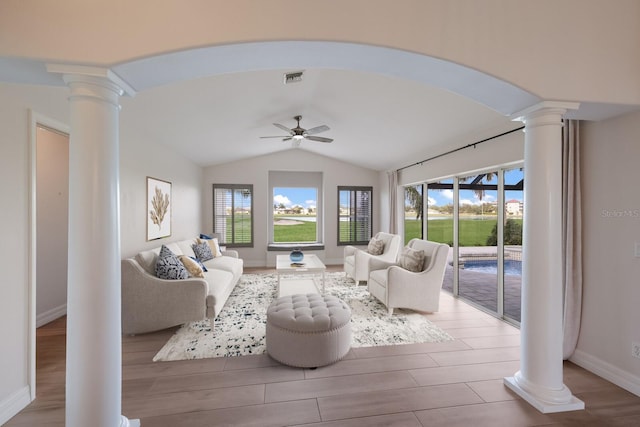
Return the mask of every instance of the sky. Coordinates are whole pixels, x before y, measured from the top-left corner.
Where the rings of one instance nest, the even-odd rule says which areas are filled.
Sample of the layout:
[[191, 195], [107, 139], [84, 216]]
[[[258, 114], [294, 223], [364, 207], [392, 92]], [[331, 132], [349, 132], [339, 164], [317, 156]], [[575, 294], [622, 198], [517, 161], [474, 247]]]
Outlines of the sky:
[[[495, 203], [497, 200], [497, 191], [493, 190], [487, 191], [481, 201], [473, 191], [469, 190], [460, 190], [460, 204], [466, 204], [479, 205], [482, 203]], [[448, 189], [438, 191], [432, 191], [428, 194], [429, 198], [429, 205], [443, 206], [453, 203], [453, 191]], [[507, 184], [516, 184], [523, 178], [524, 172], [518, 169], [505, 171], [505, 180]], [[514, 200], [523, 201], [523, 191], [505, 191], [505, 201]], [[484, 181], [490, 184], [497, 184], [497, 177], [493, 177], [492, 181]], [[452, 179], [441, 181], [445, 183], [453, 183]]]
[[[285, 188], [279, 187], [274, 189], [274, 204], [283, 204], [287, 207], [299, 205], [305, 208], [315, 208], [317, 204], [316, 188]], [[460, 204], [468, 204], [495, 203], [497, 199], [497, 191], [487, 191], [482, 201], [470, 190], [462, 190], [460, 196]], [[429, 194], [430, 198], [429, 203], [433, 205], [443, 206], [452, 203], [453, 199], [453, 190], [442, 190], [440, 191], [433, 191]], [[508, 184], [514, 184], [520, 181], [523, 177], [524, 172], [518, 169], [513, 169], [505, 172], [505, 179]], [[513, 199], [523, 201], [523, 192], [517, 191], [507, 191], [505, 195], [505, 202]], [[489, 184], [497, 184], [497, 177], [494, 177], [492, 181], [488, 181]], [[450, 179], [442, 182], [453, 182]]]
[[316, 189], [312, 188], [274, 188], [274, 204], [278, 206], [281, 202], [286, 207], [291, 207], [297, 205], [299, 205], [305, 208], [315, 208], [317, 203]]

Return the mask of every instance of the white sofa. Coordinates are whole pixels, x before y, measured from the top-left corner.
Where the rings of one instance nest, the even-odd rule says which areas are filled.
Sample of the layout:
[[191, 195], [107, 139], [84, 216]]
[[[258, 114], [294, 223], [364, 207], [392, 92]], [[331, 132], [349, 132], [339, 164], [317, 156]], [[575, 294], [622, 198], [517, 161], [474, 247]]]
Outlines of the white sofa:
[[[225, 251], [219, 256], [203, 263], [208, 271], [204, 273], [204, 278], [190, 277], [186, 279], [168, 280], [158, 278], [155, 274], [155, 265], [161, 246], [153, 249], [140, 252], [134, 257], [122, 260], [122, 330], [124, 334], [137, 334], [155, 331], [197, 320], [210, 319], [212, 330], [214, 319], [220, 312], [243, 272], [243, 260], [238, 257], [237, 251]], [[175, 255], [195, 256], [192, 246], [198, 240], [194, 239], [165, 244]]]

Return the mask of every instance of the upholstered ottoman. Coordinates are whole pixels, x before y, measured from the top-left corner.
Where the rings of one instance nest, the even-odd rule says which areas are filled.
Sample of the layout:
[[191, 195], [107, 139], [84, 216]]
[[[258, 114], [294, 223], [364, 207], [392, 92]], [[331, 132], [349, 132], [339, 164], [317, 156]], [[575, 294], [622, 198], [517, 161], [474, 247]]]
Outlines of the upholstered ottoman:
[[297, 294], [277, 298], [269, 307], [267, 311], [266, 334], [266, 346], [268, 354], [274, 359], [286, 365], [298, 367], [317, 367], [327, 365], [338, 361], [349, 352], [351, 344], [351, 328], [350, 324], [351, 310], [343, 301], [333, 296], [324, 296], [317, 294]]

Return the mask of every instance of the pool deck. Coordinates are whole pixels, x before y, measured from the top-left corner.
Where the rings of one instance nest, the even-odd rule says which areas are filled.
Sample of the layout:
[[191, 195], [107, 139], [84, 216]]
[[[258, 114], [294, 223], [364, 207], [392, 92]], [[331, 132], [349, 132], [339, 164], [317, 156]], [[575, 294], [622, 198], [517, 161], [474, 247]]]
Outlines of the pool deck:
[[[459, 295], [464, 298], [481, 306], [493, 312], [497, 312], [497, 275], [478, 271], [459, 269]], [[519, 322], [521, 317], [521, 276], [504, 275], [504, 314], [509, 317]], [[460, 251], [461, 258], [484, 259], [496, 259], [497, 247], [462, 247]], [[453, 268], [450, 263], [453, 258], [453, 249], [450, 249], [449, 260], [445, 273], [443, 289], [449, 292], [453, 293]], [[509, 254], [508, 259], [520, 259], [520, 247], [507, 247]]]

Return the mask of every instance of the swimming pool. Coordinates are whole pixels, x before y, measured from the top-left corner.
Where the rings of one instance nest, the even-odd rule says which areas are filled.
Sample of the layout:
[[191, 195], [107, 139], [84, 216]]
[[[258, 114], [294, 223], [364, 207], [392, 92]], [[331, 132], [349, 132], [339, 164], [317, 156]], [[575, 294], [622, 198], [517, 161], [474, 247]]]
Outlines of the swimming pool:
[[[464, 260], [464, 269], [466, 270], [482, 272], [486, 273], [497, 274], [497, 260]], [[522, 276], [522, 261], [518, 260], [505, 260], [504, 265], [505, 275], [509, 275]]]

